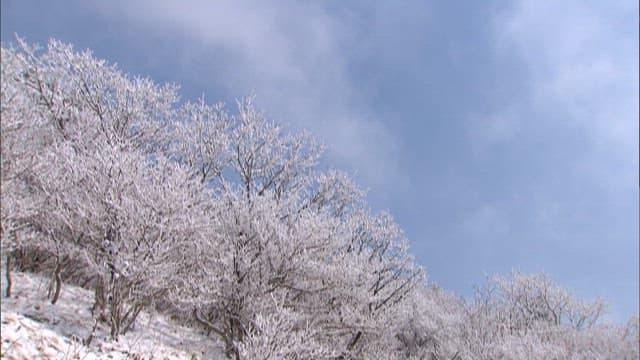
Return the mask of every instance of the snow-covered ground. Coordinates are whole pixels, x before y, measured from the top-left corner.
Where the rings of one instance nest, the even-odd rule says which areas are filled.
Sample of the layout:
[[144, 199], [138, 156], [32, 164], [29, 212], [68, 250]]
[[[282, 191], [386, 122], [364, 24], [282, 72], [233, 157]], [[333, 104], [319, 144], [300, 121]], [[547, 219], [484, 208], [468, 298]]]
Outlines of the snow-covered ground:
[[133, 359], [137, 360], [220, 359], [224, 358], [221, 345], [213, 339], [204, 335], [200, 331], [179, 325], [167, 318], [154, 312], [141, 313], [133, 330], [121, 337], [118, 343], [108, 341], [108, 329], [99, 324], [96, 330], [94, 339], [89, 347], [82, 345], [82, 339], [86, 339], [93, 329], [93, 323], [90, 310], [94, 296], [90, 291], [64, 283], [58, 304], [51, 305], [46, 297], [49, 279], [38, 275], [27, 273], [13, 272], [13, 293], [11, 298], [4, 297], [5, 283], [4, 270], [1, 275], [2, 296], [1, 301], [1, 358], [12, 359]]

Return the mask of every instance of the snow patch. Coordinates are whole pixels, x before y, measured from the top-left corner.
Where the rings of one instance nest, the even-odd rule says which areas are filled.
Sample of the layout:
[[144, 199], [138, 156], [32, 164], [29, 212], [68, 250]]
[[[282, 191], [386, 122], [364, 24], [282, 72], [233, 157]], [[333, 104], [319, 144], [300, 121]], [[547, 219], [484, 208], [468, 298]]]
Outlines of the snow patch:
[[[93, 294], [88, 290], [64, 283], [59, 301], [53, 306], [46, 297], [49, 280], [36, 274], [13, 272], [13, 297], [2, 297], [1, 326], [1, 357], [8, 359], [108, 359], [163, 360], [224, 359], [222, 347], [217, 340], [203, 335], [200, 331], [177, 324], [165, 316], [152, 311], [141, 313], [134, 329], [121, 337], [117, 343], [108, 340], [108, 328], [98, 323], [92, 343], [88, 346], [83, 345], [83, 340], [91, 334], [94, 325], [90, 311], [93, 301]], [[2, 271], [1, 281], [3, 294], [5, 287], [5, 275]]]

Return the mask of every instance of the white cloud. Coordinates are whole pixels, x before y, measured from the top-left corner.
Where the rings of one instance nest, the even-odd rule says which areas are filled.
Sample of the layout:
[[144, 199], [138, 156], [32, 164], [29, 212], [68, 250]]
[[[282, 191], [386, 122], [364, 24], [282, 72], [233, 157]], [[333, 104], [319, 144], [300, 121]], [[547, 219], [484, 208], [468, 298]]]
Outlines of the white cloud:
[[598, 134], [627, 145], [633, 142], [633, 133], [621, 129], [629, 130], [637, 126], [638, 71], [637, 67], [638, 47], [636, 34], [625, 34], [621, 24], [610, 23], [617, 18], [589, 7], [583, 2], [562, 3], [538, 1], [521, 1], [512, 15], [505, 20], [501, 27], [503, 39], [510, 43], [524, 58], [533, 74], [533, 100], [540, 106], [555, 105], [561, 111], [565, 110], [571, 121], [593, 128]]
[[[378, 189], [388, 189], [403, 181], [403, 176], [397, 160], [399, 143], [388, 128], [368, 110], [368, 106], [358, 93], [348, 74], [348, 49], [354, 39], [350, 25], [330, 14], [319, 3], [291, 1], [283, 1], [276, 4], [257, 1], [217, 1], [194, 0], [179, 2], [155, 1], [128, 2], [122, 1], [99, 5], [103, 11], [121, 11], [123, 15], [157, 28], [173, 29], [194, 43], [212, 49], [218, 49], [217, 58], [207, 59], [213, 63], [222, 62], [232, 65], [222, 66], [222, 73], [201, 74], [233, 96], [244, 96], [255, 91], [257, 102], [271, 117], [299, 128], [306, 128], [329, 145], [329, 156], [333, 161], [357, 171], [359, 176], [368, 186]], [[200, 56], [206, 52], [194, 50], [194, 54], [180, 54], [188, 64], [190, 56]]]
[[[523, 93], [522, 106], [508, 111], [515, 114], [512, 118], [527, 118], [530, 108], [545, 116], [531, 121], [539, 122], [550, 129], [561, 127], [586, 134], [590, 147], [584, 151], [584, 158], [576, 166], [602, 185], [607, 191], [638, 186], [638, 75], [637, 10], [631, 11], [622, 3], [611, 3], [598, 8], [599, 4], [580, 1], [558, 1], [520, 0], [513, 7], [496, 18], [495, 30], [498, 53], [504, 56], [517, 56], [525, 65], [530, 81]], [[494, 121], [495, 116], [489, 116], [488, 122]], [[514, 135], [508, 132], [504, 138]]]
[[[637, 215], [619, 212], [637, 198], [638, 170], [638, 49], [637, 10], [631, 11], [614, 3], [599, 4], [582, 1], [519, 0], [495, 18], [493, 31], [496, 55], [523, 72], [520, 78], [522, 87], [505, 106], [492, 109], [490, 113], [470, 119], [466, 125], [473, 154], [485, 161], [498, 152], [516, 151], [519, 163], [508, 164], [536, 176], [515, 176], [502, 196], [506, 197], [505, 212], [493, 205], [484, 206], [467, 215], [460, 228], [461, 236], [467, 235], [474, 247], [482, 248], [476, 243], [486, 239], [489, 247], [499, 246], [499, 239], [512, 244], [522, 244], [518, 248], [505, 248], [502, 256], [508, 258], [509, 253], [522, 264], [530, 261], [538, 266], [557, 255], [545, 251], [543, 247], [558, 248], [565, 252], [580, 250], [588, 253], [597, 247], [590, 243], [586, 228], [598, 230], [602, 221], [594, 216], [607, 216], [624, 218], [609, 230], [623, 237], [625, 241], [633, 239], [634, 233], [622, 227], [637, 220]], [[495, 156], [500, 161], [509, 161], [507, 157]], [[556, 156], [552, 151], [567, 152]], [[542, 144], [549, 148], [540, 148], [535, 144]], [[531, 243], [523, 244], [527, 238]]]

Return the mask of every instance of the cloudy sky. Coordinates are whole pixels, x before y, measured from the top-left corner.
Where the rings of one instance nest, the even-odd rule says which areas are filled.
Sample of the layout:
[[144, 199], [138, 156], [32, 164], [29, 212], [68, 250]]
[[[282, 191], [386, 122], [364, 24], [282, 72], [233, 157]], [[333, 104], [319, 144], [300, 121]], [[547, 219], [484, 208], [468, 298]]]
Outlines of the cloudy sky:
[[417, 260], [426, 268], [430, 280], [465, 297], [489, 275], [512, 271], [547, 272], [582, 298], [607, 298], [613, 320], [621, 320], [638, 311], [639, 255], [638, 102], [638, 1], [539, 0], [489, 1], [280, 1], [274, 2], [256, 1], [62, 1], [2, 0], [1, 5], [2, 45], [13, 42], [15, 32], [30, 42], [44, 44], [52, 37], [74, 45], [78, 49], [91, 48], [96, 56], [117, 64], [123, 71], [181, 85], [183, 99], [193, 100], [203, 95], [207, 101], [233, 104], [235, 99], [255, 93], [258, 105], [271, 117], [295, 129], [307, 129], [329, 146], [325, 164], [347, 170], [368, 192], [373, 209], [389, 209], [406, 232]]

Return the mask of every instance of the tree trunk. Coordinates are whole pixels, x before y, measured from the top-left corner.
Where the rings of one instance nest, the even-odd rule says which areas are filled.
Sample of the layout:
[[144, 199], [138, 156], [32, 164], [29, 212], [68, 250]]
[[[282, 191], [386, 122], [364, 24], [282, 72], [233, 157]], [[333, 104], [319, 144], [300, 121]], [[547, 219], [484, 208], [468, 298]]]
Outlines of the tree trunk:
[[6, 294], [5, 292], [6, 297], [11, 297], [12, 293], [12, 284], [13, 286], [11, 270], [12, 270], [11, 256], [9, 253], [6, 257], [6, 272], [5, 274], [7, 283], [6, 288]]
[[96, 317], [99, 321], [104, 322], [108, 321], [107, 314], [107, 301], [106, 294], [104, 289], [105, 285], [102, 279], [98, 278], [95, 284], [94, 293], [94, 303], [91, 309], [91, 314]]
[[62, 266], [59, 258], [56, 258], [56, 262], [55, 267], [50, 279], [48, 292], [47, 297], [51, 299], [51, 304], [55, 304], [58, 301], [61, 289], [61, 274]]
[[61, 276], [62, 265], [58, 262], [57, 261], [56, 266], [56, 267], [54, 271], [54, 275], [55, 289], [53, 296], [51, 300], [51, 304], [56, 304], [59, 299], [60, 296], [62, 283]]
[[98, 320], [96, 317], [94, 320], [94, 324], [91, 332], [87, 338], [83, 341], [83, 344], [88, 347], [91, 343], [95, 335], [98, 324]]

